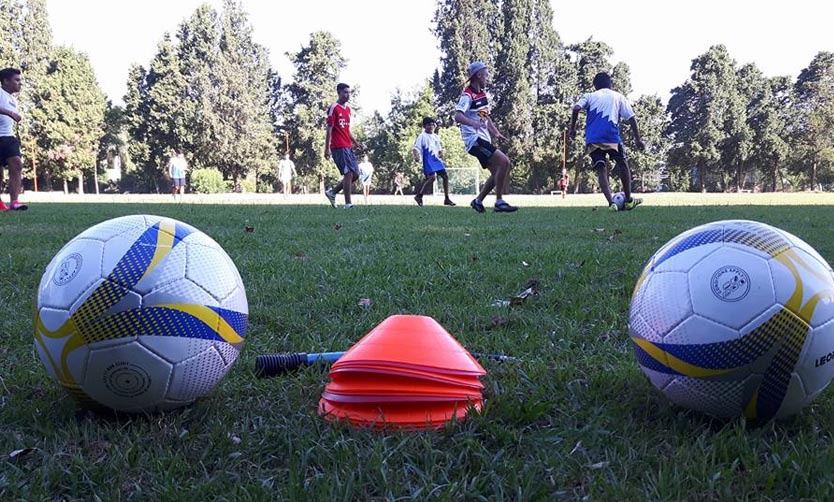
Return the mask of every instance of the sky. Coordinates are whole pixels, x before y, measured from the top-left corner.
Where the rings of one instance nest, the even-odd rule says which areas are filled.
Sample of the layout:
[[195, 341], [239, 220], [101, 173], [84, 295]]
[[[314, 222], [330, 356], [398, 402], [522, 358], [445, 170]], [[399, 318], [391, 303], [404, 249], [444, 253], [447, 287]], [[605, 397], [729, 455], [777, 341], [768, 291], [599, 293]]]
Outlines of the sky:
[[[820, 1], [800, 0], [778, 4], [745, 0], [703, 0], [684, 3], [648, 0], [597, 0], [590, 2], [552, 0], [555, 27], [565, 45], [592, 38], [606, 43], [614, 49], [613, 61], [630, 65], [634, 99], [641, 94], [655, 94], [667, 102], [671, 89], [687, 81], [691, 61], [713, 45], [724, 44], [738, 64], [755, 63], [766, 76], [788, 75], [795, 78], [819, 51], [834, 52], [831, 18], [819, 11]], [[414, 93], [439, 65], [440, 52], [431, 29], [436, 0], [286, 0], [241, 0], [254, 29], [254, 40], [269, 49], [272, 65], [285, 80], [292, 78], [293, 68], [285, 54], [308, 44], [311, 32], [330, 31], [342, 44], [342, 54], [349, 61], [340, 79], [361, 90], [359, 102], [366, 114], [389, 111], [391, 97], [397, 89]], [[156, 46], [166, 32], [172, 33], [201, 4], [208, 3], [220, 11], [222, 0], [49, 0], [47, 5], [55, 44], [69, 46], [90, 56], [100, 87], [115, 104], [123, 102], [129, 65], [137, 63], [147, 67], [156, 52]]]

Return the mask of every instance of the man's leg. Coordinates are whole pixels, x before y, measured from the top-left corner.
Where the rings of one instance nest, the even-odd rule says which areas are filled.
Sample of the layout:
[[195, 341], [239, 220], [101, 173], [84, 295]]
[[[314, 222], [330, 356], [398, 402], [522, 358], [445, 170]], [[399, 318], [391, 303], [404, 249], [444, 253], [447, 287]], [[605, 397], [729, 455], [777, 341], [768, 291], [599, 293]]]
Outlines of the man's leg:
[[631, 200], [631, 176], [630, 169], [627, 162], [624, 158], [618, 158], [616, 162], [619, 172], [619, 176], [626, 201]]
[[348, 170], [346, 174], [344, 175], [342, 180], [334, 191], [334, 193], [338, 193], [338, 191], [344, 189], [344, 196], [346, 205], [351, 204], [351, 198], [352, 186], [354, 178], [354, 174], [352, 171]]
[[511, 165], [509, 158], [500, 150], [496, 150], [490, 158], [489, 161], [489, 165], [493, 167], [492, 171], [495, 177], [494, 181], [496, 196], [496, 200], [502, 200], [505, 192], [507, 191], [509, 179], [509, 172]]
[[612, 203], [612, 196], [609, 181], [609, 172], [607, 164], [604, 160], [595, 160], [594, 167], [598, 174], [598, 180], [601, 190], [609, 205]]
[[21, 188], [22, 180], [22, 159], [18, 156], [8, 158], [7, 163], [9, 170], [9, 189], [11, 205], [12, 208], [18, 200], [18, 196]]

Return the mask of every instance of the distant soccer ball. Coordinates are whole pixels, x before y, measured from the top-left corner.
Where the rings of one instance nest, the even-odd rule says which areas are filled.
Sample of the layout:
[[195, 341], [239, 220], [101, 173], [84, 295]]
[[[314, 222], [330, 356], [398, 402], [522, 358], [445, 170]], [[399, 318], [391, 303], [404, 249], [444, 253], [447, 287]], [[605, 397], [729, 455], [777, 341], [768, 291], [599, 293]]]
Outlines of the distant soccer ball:
[[625, 196], [623, 192], [617, 192], [612, 195], [612, 201], [617, 207], [620, 211], [624, 210], [626, 201]]
[[639, 365], [652, 383], [676, 404], [714, 416], [728, 418], [742, 415], [759, 424], [796, 413], [811, 402], [828, 384], [834, 375], [834, 274], [826, 261], [805, 242], [785, 231], [758, 222], [734, 220], [709, 223], [684, 232], [660, 248], [646, 265], [635, 286], [630, 309], [629, 331]]
[[244, 287], [237, 269], [227, 254], [215, 241], [195, 228], [175, 220], [153, 216], [136, 215], [117, 218], [95, 225], [74, 238], [61, 249], [48, 265], [39, 285], [34, 337], [37, 353], [50, 375], [84, 406], [130, 412], [151, 412], [186, 405], [210, 392], [231, 368], [243, 346], [247, 326], [248, 306]]

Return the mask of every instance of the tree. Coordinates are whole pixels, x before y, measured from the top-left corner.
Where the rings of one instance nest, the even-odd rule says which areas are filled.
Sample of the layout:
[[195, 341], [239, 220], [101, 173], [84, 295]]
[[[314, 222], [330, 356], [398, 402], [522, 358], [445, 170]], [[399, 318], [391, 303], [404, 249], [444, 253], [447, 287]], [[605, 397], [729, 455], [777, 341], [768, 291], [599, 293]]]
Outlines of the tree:
[[669, 122], [663, 103], [659, 97], [642, 95], [632, 105], [645, 146], [643, 151], [638, 150], [630, 133], [623, 134], [623, 138], [628, 154], [628, 163], [633, 177], [639, 181], [634, 188], [644, 190], [654, 190], [660, 185], [665, 174], [665, 162], [670, 145], [668, 138], [663, 134]]
[[797, 123], [798, 137], [798, 146], [801, 155], [809, 166], [808, 177], [811, 189], [816, 189], [818, 182], [818, 174], [821, 167], [834, 165], [834, 52], [819, 52], [807, 67], [801, 71], [796, 83], [797, 102], [799, 113]]
[[325, 134], [325, 120], [328, 108], [335, 100], [338, 76], [347, 63], [341, 53], [341, 43], [328, 32], [316, 32], [311, 35], [309, 44], [296, 53], [286, 53], [295, 68], [293, 82], [287, 87], [290, 97], [290, 107], [285, 113], [286, 119], [285, 126], [290, 132], [293, 148], [296, 154], [296, 165], [301, 176], [311, 176], [320, 181], [335, 179], [335, 171], [330, 163], [325, 161], [323, 154]]
[[101, 136], [106, 104], [104, 94], [98, 87], [93, 69], [86, 55], [65, 47], [57, 47], [53, 52], [53, 57], [48, 66], [42, 84], [38, 86], [39, 92], [38, 98], [39, 106], [32, 110], [33, 119], [40, 125], [39, 145], [46, 153], [51, 171], [63, 180], [65, 192], [68, 180], [77, 177], [79, 181], [78, 191], [83, 193], [83, 176], [93, 171], [96, 163], [98, 143]]
[[214, 108], [223, 129], [214, 138], [217, 155], [217, 165], [227, 178], [231, 178], [236, 187], [241, 177], [245, 176], [250, 168], [265, 170], [277, 160], [277, 146], [273, 130], [270, 107], [272, 74], [269, 66], [267, 50], [253, 41], [251, 26], [239, 3], [233, 0], [225, 0], [223, 13], [220, 20], [220, 49], [216, 75], [219, 86], [214, 96], [217, 101]]
[[712, 47], [704, 54], [694, 59], [690, 67], [691, 76], [684, 84], [673, 89], [671, 98], [667, 107], [671, 120], [666, 132], [671, 137], [672, 145], [669, 156], [670, 164], [685, 171], [695, 167], [697, 178], [697, 188], [706, 192], [708, 173], [714, 173], [719, 169], [722, 156], [721, 148], [727, 137], [725, 127], [728, 114], [727, 107], [736, 91], [735, 86], [735, 64], [724, 45], [717, 45]]

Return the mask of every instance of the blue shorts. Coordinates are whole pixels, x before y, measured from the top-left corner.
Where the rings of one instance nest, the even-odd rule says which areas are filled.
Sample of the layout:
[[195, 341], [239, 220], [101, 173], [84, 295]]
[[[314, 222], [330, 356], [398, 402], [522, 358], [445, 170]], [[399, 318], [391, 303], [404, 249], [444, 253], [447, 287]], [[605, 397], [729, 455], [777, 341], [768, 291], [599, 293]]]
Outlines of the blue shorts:
[[185, 185], [185, 178], [172, 178], [173, 186], [176, 187], [184, 187]]
[[354, 153], [351, 148], [336, 148], [331, 150], [331, 154], [334, 162], [342, 175], [346, 175], [349, 172], [354, 172], [358, 177], [359, 173], [358, 164]]

